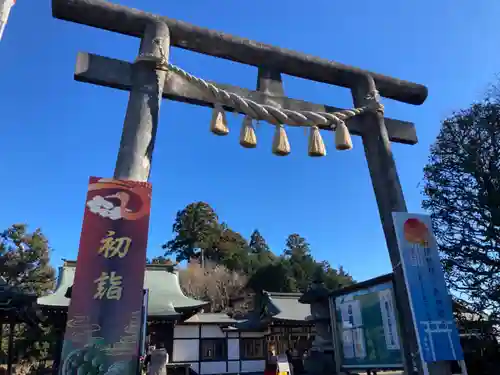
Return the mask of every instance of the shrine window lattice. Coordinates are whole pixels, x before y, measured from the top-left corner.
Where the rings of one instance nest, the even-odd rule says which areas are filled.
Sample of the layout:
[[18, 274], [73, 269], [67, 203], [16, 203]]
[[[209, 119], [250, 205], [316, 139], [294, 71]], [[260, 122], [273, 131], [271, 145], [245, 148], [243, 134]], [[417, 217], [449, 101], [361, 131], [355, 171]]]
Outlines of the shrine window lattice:
[[226, 339], [201, 339], [200, 345], [201, 349], [200, 358], [201, 361], [227, 361], [227, 344]]
[[266, 359], [266, 347], [264, 338], [241, 338], [240, 341], [240, 359], [245, 360], [249, 360]]

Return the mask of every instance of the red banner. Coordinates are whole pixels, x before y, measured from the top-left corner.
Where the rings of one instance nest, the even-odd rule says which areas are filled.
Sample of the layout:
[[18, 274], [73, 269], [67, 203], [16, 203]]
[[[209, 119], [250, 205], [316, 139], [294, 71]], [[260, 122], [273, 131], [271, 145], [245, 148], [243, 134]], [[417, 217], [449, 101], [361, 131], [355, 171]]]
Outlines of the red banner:
[[68, 314], [59, 374], [64, 375], [91, 374], [100, 375], [116, 373], [135, 375], [137, 371], [137, 360], [140, 338], [144, 275], [151, 200], [151, 187], [150, 183], [116, 180], [91, 177], [88, 190], [74, 282]]

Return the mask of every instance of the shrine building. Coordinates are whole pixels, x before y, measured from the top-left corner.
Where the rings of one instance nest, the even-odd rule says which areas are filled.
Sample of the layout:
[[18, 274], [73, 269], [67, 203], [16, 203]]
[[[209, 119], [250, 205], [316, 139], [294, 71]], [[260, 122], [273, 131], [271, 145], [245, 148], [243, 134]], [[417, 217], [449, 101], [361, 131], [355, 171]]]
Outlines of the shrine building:
[[[194, 299], [185, 295], [181, 289], [178, 275], [170, 264], [148, 264], [146, 268], [144, 288], [149, 290], [147, 333], [150, 345], [164, 344], [169, 354], [170, 363], [189, 364], [193, 372], [203, 375], [214, 374], [263, 373], [268, 344], [272, 343], [280, 354], [287, 349], [295, 348], [301, 351], [309, 348], [314, 336], [314, 328], [310, 318], [310, 306], [299, 303], [300, 293], [272, 293], [264, 291], [256, 295], [254, 303], [255, 308], [243, 317], [236, 319], [223, 313], [204, 313], [203, 309], [209, 308], [210, 302]], [[77, 262], [66, 260], [60, 268], [56, 288], [53, 294], [38, 298], [38, 304], [55, 329], [58, 338], [53, 345], [54, 360], [57, 365], [61, 351], [69, 303], [68, 292], [73, 284]]]

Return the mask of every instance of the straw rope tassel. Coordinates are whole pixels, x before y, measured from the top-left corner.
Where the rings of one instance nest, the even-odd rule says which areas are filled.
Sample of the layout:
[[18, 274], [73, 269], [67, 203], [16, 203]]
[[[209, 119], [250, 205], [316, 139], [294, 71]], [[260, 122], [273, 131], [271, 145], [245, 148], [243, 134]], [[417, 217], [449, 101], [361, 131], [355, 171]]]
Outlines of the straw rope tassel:
[[[311, 126], [311, 122], [325, 127], [337, 127], [344, 130], [344, 134], [348, 135], [347, 127], [339, 121], [346, 121], [356, 116], [369, 112], [384, 112], [384, 107], [380, 102], [380, 95], [376, 89], [366, 95], [367, 104], [361, 107], [337, 111], [332, 113], [308, 111], [297, 111], [260, 104], [252, 100], [244, 98], [232, 92], [224, 90], [211, 83], [193, 75], [174, 65], [167, 63], [166, 55], [158, 41], [156, 41], [162, 57], [162, 68], [172, 73], [177, 74], [196, 86], [206, 94], [210, 96], [214, 101], [229, 107], [236, 111], [250, 116], [256, 120], [263, 120], [271, 124], [286, 124], [294, 126]], [[349, 149], [352, 147], [346, 139], [344, 146], [340, 146], [340, 149]], [[337, 134], [341, 134], [340, 130]]]
[[353, 147], [351, 137], [348, 129], [344, 122], [343, 121], [339, 123], [338, 123], [335, 130], [335, 139], [336, 149], [342, 151], [347, 150], [351, 150]]
[[308, 155], [312, 157], [319, 157], [326, 156], [326, 148], [318, 127], [313, 125], [310, 130], [309, 139], [308, 151]]
[[243, 121], [241, 130], [240, 135], [240, 145], [246, 148], [255, 148], [257, 145], [257, 141], [256, 132], [250, 116], [245, 116]]
[[213, 109], [211, 122], [210, 125], [210, 131], [217, 135], [224, 136], [229, 133], [229, 129], [227, 125], [227, 120], [225, 112], [223, 108], [220, 104], [215, 104]]
[[290, 146], [286, 132], [282, 124], [276, 126], [273, 142], [272, 149], [273, 154], [280, 156], [284, 156], [288, 155], [291, 151]]

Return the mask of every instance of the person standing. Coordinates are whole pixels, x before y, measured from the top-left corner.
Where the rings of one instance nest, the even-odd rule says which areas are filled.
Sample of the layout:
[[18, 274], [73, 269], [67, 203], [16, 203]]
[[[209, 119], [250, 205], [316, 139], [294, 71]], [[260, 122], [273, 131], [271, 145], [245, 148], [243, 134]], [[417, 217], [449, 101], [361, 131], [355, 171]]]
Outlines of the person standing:
[[285, 353], [288, 363], [290, 371], [290, 375], [293, 375], [295, 370], [294, 368], [292, 352], [290, 349], [287, 349], [285, 352]]
[[167, 375], [167, 371], [166, 366], [169, 360], [169, 357], [163, 343], [158, 344], [158, 348], [152, 351], [150, 359], [148, 375]]
[[276, 375], [277, 373], [277, 358], [274, 345], [270, 343], [269, 347], [266, 360], [265, 366], [264, 375]]

